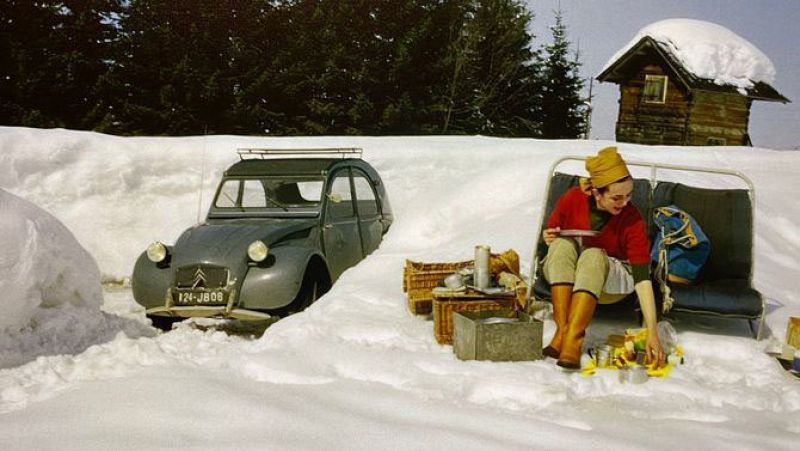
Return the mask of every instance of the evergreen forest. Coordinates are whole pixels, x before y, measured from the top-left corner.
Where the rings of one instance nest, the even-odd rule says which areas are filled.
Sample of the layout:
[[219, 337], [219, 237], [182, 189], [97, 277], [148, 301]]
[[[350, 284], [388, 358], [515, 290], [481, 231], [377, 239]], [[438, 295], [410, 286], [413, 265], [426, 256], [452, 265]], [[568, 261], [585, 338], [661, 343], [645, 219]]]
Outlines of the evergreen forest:
[[584, 134], [586, 110], [578, 51], [572, 48], [560, 10], [552, 13], [552, 35], [538, 38], [529, 31], [535, 14], [520, 0], [3, 0], [0, 4], [0, 125], [91, 130], [120, 135], [188, 135], [211, 134], [281, 135], [381, 135], [470, 134], [517, 137], [576, 138]]

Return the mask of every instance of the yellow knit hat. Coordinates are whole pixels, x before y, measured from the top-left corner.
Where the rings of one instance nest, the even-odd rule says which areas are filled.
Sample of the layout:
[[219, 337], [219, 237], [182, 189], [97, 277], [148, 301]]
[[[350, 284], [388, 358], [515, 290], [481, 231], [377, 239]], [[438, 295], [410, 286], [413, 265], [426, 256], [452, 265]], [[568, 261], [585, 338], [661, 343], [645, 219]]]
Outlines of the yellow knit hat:
[[595, 188], [601, 188], [611, 184], [630, 175], [624, 160], [618, 153], [616, 147], [611, 146], [599, 150], [596, 156], [588, 158], [585, 166], [590, 175], [591, 185]]

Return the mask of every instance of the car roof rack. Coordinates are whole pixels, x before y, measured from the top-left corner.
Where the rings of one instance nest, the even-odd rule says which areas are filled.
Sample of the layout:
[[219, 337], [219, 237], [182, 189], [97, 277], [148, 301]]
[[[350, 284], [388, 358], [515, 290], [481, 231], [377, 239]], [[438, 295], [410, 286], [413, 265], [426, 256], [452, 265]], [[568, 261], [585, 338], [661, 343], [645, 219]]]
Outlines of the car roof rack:
[[290, 155], [294, 157], [303, 156], [323, 156], [345, 158], [356, 158], [361, 159], [362, 155], [362, 148], [309, 148], [287, 149], [251, 148], [240, 148], [236, 150], [241, 160], [252, 159], [266, 159], [273, 156], [285, 156]]

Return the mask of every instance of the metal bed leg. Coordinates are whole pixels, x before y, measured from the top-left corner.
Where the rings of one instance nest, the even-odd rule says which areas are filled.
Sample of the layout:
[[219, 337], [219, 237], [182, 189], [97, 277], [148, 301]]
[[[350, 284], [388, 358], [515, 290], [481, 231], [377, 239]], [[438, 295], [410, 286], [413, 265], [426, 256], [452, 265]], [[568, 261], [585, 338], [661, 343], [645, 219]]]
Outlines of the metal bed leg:
[[759, 341], [762, 339], [762, 334], [765, 321], [765, 312], [763, 309], [762, 312], [761, 316], [759, 320], [759, 324], [758, 329], [756, 335], [756, 340]]
[[[756, 333], [755, 340], [760, 341], [762, 337], [762, 334], [765, 321], [766, 309], [766, 301], [763, 296], [761, 296], [762, 310], [759, 320], [758, 329]], [[752, 326], [751, 329], [752, 331]]]

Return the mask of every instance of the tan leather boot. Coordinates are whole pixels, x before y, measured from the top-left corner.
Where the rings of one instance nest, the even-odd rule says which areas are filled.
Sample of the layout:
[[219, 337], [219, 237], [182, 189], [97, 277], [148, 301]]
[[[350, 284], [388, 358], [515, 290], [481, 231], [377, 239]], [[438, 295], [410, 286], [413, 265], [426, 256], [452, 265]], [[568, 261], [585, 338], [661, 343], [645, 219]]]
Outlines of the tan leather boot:
[[557, 364], [563, 368], [576, 370], [580, 368], [580, 360], [585, 333], [585, 331], [591, 321], [596, 307], [597, 301], [593, 294], [583, 291], [573, 293], [570, 303], [570, 308], [566, 330], [563, 336], [561, 352]]
[[543, 354], [554, 359], [558, 359], [561, 349], [563, 335], [566, 329], [573, 286], [572, 284], [561, 284], [551, 286], [551, 296], [553, 308], [553, 317], [556, 327], [555, 333], [549, 345], [543, 349]]

